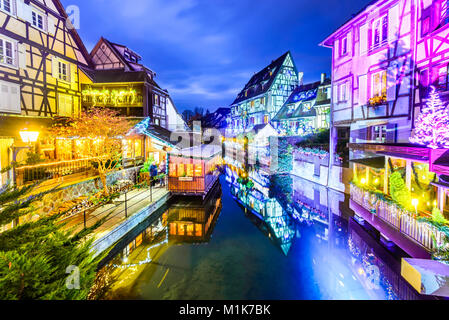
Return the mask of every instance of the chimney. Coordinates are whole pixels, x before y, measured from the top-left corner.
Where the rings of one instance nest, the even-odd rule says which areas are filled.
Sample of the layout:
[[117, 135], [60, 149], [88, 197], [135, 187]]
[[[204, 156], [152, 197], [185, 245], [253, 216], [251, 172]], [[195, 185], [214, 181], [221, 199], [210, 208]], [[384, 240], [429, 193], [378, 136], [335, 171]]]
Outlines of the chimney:
[[301, 86], [303, 85], [303, 82], [304, 72], [298, 72], [298, 85]]
[[322, 73], [321, 76], [321, 83], [322, 85], [325, 81], [326, 77], [326, 73]]

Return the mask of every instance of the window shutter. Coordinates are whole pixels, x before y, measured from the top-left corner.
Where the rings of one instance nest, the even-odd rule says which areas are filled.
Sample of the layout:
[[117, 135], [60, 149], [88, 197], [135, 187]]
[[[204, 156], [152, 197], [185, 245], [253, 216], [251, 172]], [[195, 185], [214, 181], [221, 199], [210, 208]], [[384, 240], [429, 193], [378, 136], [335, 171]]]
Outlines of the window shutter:
[[32, 18], [32, 11], [30, 6], [24, 3], [24, 0], [17, 0], [17, 14], [18, 18], [24, 21], [30, 22], [31, 24]]
[[389, 10], [388, 17], [389, 21], [388, 22], [388, 36], [389, 42], [391, 42], [396, 41], [399, 37], [399, 26], [400, 22], [399, 13], [399, 5], [397, 4]]
[[54, 35], [56, 34], [56, 25], [58, 20], [51, 16], [48, 16], [47, 20], [48, 22], [48, 30], [49, 34]]
[[52, 58], [52, 74], [53, 78], [58, 79], [59, 79], [58, 62], [57, 58], [54, 55]]
[[364, 128], [360, 128], [358, 131], [358, 139], [361, 141], [359, 142], [363, 142], [367, 141], [368, 132], [368, 128], [366, 127]]
[[361, 75], [363, 76], [359, 76], [359, 105], [366, 105], [368, 101], [367, 90], [367, 76], [365, 75]]
[[349, 32], [347, 35], [347, 52], [350, 54], [352, 54], [352, 32]]
[[76, 66], [71, 64], [72, 63], [67, 63], [68, 71], [68, 78], [69, 76], [68, 82], [70, 83], [74, 83], [76, 80]]
[[396, 99], [397, 80], [397, 76], [398, 72], [396, 65], [387, 69], [387, 101], [395, 101]]
[[367, 53], [368, 49], [368, 28], [367, 24], [365, 24], [360, 27], [360, 55], [364, 55]]
[[389, 143], [396, 143], [397, 141], [397, 124], [387, 124], [387, 129], [386, 142]]
[[27, 59], [26, 53], [26, 49], [25, 44], [21, 43], [19, 43], [18, 46], [18, 65], [20, 69], [26, 69]]
[[334, 48], [335, 52], [334, 53], [335, 59], [338, 59], [340, 56], [339, 44], [339, 40], [336, 40], [334, 43]]
[[338, 85], [335, 85], [333, 88], [333, 103], [337, 103], [339, 102], [338, 99]]
[[4, 112], [20, 114], [21, 112], [20, 86], [16, 84], [0, 81], [0, 111]]

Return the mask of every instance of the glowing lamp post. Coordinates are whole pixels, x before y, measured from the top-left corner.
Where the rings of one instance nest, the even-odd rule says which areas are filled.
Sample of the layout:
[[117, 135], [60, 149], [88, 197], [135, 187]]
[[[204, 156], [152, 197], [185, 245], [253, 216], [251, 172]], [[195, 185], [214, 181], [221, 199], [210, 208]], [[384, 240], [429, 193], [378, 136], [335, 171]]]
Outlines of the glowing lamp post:
[[415, 208], [416, 215], [418, 215], [418, 210], [419, 200], [417, 199], [412, 199], [412, 204]]
[[19, 131], [19, 133], [21, 138], [23, 142], [29, 144], [37, 142], [38, 138], [40, 133], [35, 131], [29, 131], [26, 129]]

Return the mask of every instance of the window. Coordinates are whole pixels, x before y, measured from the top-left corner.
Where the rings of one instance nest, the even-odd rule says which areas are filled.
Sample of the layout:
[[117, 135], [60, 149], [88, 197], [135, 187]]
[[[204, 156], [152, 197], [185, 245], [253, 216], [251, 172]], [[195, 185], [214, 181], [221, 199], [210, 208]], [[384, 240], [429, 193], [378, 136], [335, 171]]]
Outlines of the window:
[[423, 36], [427, 35], [430, 31], [431, 19], [430, 17], [427, 17], [423, 19], [422, 24], [422, 36]]
[[260, 98], [260, 103], [261, 105], [265, 105], [265, 97], [261, 97], [263, 98]]
[[156, 93], [154, 96], [154, 103], [155, 105], [159, 105], [159, 97]]
[[341, 42], [341, 54], [342, 56], [347, 54], [348, 50], [348, 38], [346, 37], [344, 37]]
[[388, 39], [388, 16], [385, 16], [373, 22], [372, 35], [373, 36], [372, 43], [373, 48], [376, 48], [386, 43]]
[[11, 14], [12, 12], [12, 0], [0, 0], [0, 9], [3, 11]]
[[447, 89], [448, 79], [448, 66], [438, 67], [438, 77], [437, 84], [438, 88], [445, 90]]
[[264, 124], [268, 124], [269, 122], [269, 117], [270, 116], [266, 115], [264, 117]]
[[254, 108], [255, 104], [255, 102], [253, 99], [250, 103], [251, 108]]
[[31, 21], [33, 26], [41, 30], [44, 30], [44, 17], [42, 14], [35, 11], [32, 11], [32, 21]]
[[20, 85], [3, 81], [0, 81], [0, 112], [14, 113], [19, 114], [21, 113], [20, 90]]
[[386, 96], [387, 92], [387, 75], [386, 71], [382, 71], [377, 73], [373, 74], [372, 79], [372, 97], [377, 97]]
[[387, 133], [387, 129], [386, 125], [381, 125], [383, 126], [374, 126], [373, 129], [373, 140], [375, 140], [377, 142], [382, 142], [382, 143], [386, 142]]
[[443, 0], [441, 4], [441, 17], [440, 22], [441, 20], [441, 25], [444, 25], [448, 23], [449, 21], [449, 1], [447, 0]]
[[64, 81], [69, 81], [68, 64], [61, 61], [58, 61], [58, 79]]
[[62, 116], [71, 117], [73, 113], [73, 98], [71, 95], [59, 94], [58, 95], [58, 99], [59, 115]]
[[339, 101], [342, 102], [348, 101], [347, 100], [347, 84], [346, 82], [340, 85], [340, 92], [339, 99], [340, 97]]
[[13, 66], [15, 65], [14, 52], [14, 46], [13, 42], [3, 39], [0, 38], [0, 63], [9, 65]]

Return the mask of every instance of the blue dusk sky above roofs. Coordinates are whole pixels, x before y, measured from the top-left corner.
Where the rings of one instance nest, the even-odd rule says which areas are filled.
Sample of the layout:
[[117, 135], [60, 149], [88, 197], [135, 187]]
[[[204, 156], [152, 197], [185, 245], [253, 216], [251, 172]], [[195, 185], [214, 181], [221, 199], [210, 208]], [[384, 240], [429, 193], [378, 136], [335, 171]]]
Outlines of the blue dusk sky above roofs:
[[261, 70], [287, 51], [291, 51], [298, 70], [305, 73], [304, 82], [313, 82], [319, 80], [322, 72], [329, 74], [331, 67], [331, 50], [317, 45], [350, 18], [350, 13], [356, 13], [371, 1], [369, 0], [322, 0], [318, 2], [309, 0], [135, 0], [128, 1], [116, 0], [62, 0], [63, 6], [76, 5], [80, 8], [81, 21], [79, 33], [89, 52], [102, 36], [113, 42], [125, 45], [142, 56], [144, 64], [157, 73], [156, 81], [163, 88], [168, 89], [176, 105], [181, 111], [199, 106], [213, 111], [218, 107], [229, 106], [254, 73]]

